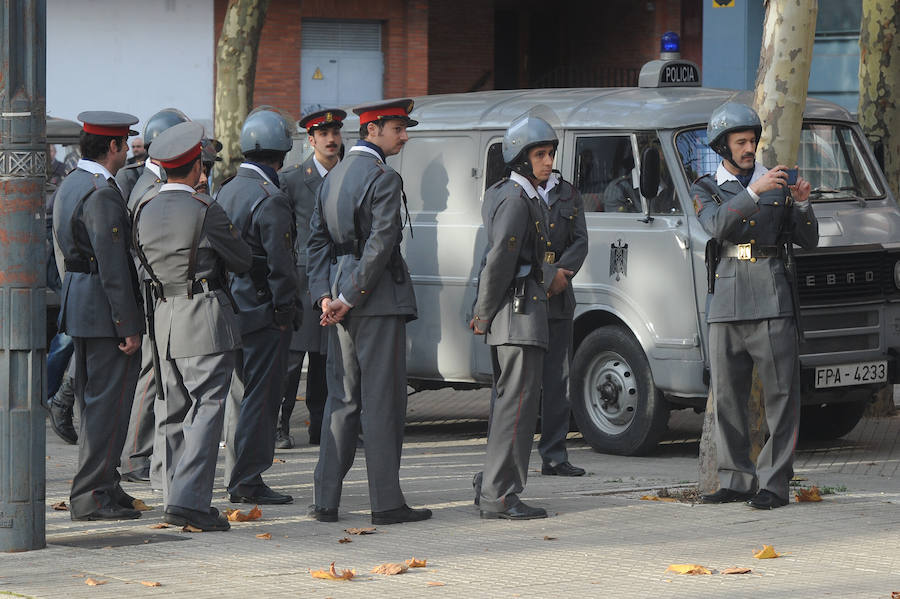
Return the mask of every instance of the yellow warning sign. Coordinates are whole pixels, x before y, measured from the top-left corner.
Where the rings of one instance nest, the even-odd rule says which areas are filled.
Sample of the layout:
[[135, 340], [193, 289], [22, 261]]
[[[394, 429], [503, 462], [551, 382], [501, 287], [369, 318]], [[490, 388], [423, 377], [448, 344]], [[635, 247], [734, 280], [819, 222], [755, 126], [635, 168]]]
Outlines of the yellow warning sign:
[[324, 78], [320, 68], [317, 67], [312, 77], [313, 80], [321, 80]]
[[726, 7], [735, 7], [735, 0], [712, 0], [713, 8]]

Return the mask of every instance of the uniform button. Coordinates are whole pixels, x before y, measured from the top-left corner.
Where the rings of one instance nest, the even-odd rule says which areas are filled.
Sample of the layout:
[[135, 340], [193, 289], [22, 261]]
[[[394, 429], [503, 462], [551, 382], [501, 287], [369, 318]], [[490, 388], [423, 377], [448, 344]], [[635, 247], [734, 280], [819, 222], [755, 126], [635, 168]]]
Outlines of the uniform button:
[[532, 298], [534, 302], [535, 301], [537, 300], [537, 296], [533, 296]]
[[753, 257], [751, 257], [750, 260], [751, 263], [755, 263], [757, 260], [757, 258]]
[[364, 294], [367, 292], [364, 290], [360, 290], [361, 295], [362, 294]]
[[776, 201], [774, 202], [773, 203], [774, 206], [778, 206], [779, 204], [780, 203]]
[[807, 221], [806, 223], [807, 225], [811, 225], [811, 221]]
[[715, 278], [719, 278], [719, 274], [717, 273], [715, 276]]
[[749, 242], [750, 244], [754, 244], [756, 243], [755, 239], [751, 239]]
[[750, 220], [749, 223], [750, 226], [755, 226], [756, 222], [754, 220]]
[[747, 221], [747, 219], [742, 219], [742, 223], [746, 223]]
[[549, 247], [553, 244], [549, 241], [547, 241], [546, 244]]
[[551, 223], [550, 226], [550, 228], [554, 228], [555, 227], [555, 223]]

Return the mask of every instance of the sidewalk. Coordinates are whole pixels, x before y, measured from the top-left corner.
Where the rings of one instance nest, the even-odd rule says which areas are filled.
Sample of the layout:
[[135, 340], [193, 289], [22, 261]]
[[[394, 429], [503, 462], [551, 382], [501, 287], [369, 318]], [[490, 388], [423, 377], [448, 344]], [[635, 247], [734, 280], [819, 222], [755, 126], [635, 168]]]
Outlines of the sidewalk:
[[[594, 453], [577, 435], [570, 442], [570, 461], [588, 469], [588, 477], [571, 479], [540, 476], [537, 451], [532, 454], [531, 475], [523, 498], [552, 512], [550, 519], [525, 522], [482, 521], [472, 503], [471, 475], [482, 467], [487, 393], [439, 391], [412, 395], [401, 477], [409, 505], [432, 507], [435, 517], [429, 522], [379, 527], [374, 535], [346, 535], [344, 528], [370, 526], [363, 450], [346, 481], [339, 523], [323, 524], [306, 518], [318, 449], [305, 445], [304, 409], [295, 410], [297, 448], [281, 452], [265, 479], [274, 487], [295, 495], [293, 506], [263, 506], [260, 521], [234, 524], [231, 532], [193, 534], [174, 529], [154, 530], [148, 527], [161, 521], [160, 497], [144, 486], [128, 484], [126, 490], [157, 508], [135, 522], [104, 524], [71, 521], [67, 512], [52, 511], [49, 506], [66, 498], [77, 449], [60, 443], [48, 428], [47, 467], [47, 550], [0, 555], [0, 595], [103, 598], [166, 596], [211, 597], [491, 597], [794, 597], [889, 598], [900, 586], [900, 417], [865, 420], [843, 440], [799, 449], [796, 474], [807, 479], [800, 484], [839, 489], [819, 503], [796, 504], [766, 513], [738, 504], [711, 506], [643, 501], [639, 498], [662, 487], [683, 488], [695, 482], [701, 417], [689, 411], [674, 412], [669, 433], [654, 456], [626, 458]], [[719, 571], [732, 566], [752, 567], [752, 574], [739, 575], [681, 576], [665, 572], [668, 565], [693, 562]], [[427, 567], [393, 577], [369, 573], [374, 566], [413, 558], [427, 559]], [[313, 580], [308, 569], [326, 569], [331, 564], [358, 572], [353, 581]], [[783, 557], [770, 560], [753, 559], [752, 551], [770, 543]], [[231, 507], [218, 487], [214, 504], [221, 509]], [[101, 586], [86, 586], [87, 577], [107, 582]], [[141, 586], [140, 581], [160, 582], [160, 588]], [[258, 539], [261, 533], [271, 533], [271, 540]]]

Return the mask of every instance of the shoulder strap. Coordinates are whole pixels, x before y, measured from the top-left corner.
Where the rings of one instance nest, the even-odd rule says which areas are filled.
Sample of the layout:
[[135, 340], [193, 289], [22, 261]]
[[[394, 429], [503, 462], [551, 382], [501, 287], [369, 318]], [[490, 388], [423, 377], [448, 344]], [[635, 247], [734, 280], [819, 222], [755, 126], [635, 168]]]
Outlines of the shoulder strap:
[[697, 179], [693, 182], [709, 193], [717, 205], [722, 205], [722, 200], [720, 190], [716, 183], [709, 174], [705, 174]]
[[[132, 243], [136, 254], [142, 266], [150, 279], [152, 287], [160, 300], [166, 301], [163, 285], [154, 272], [140, 244], [138, 227], [140, 215], [145, 207], [157, 196], [154, 195], [139, 204], [135, 212], [132, 223]], [[148, 305], [148, 310], [153, 308]]]
[[194, 193], [191, 197], [202, 205], [202, 218], [199, 214], [195, 220], [195, 227], [191, 247], [189, 252], [188, 271], [188, 298], [193, 298], [193, 286], [195, 281], [196, 267], [196, 258], [203, 227], [209, 206], [209, 203], [203, 199], [201, 195]]

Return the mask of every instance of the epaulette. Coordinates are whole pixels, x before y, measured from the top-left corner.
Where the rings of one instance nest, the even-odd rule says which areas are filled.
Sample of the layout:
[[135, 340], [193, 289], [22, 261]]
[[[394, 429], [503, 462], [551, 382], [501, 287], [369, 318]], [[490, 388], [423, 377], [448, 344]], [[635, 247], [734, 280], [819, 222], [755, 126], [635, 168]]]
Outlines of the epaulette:
[[224, 180], [221, 185], [218, 186], [218, 190], [219, 188], [220, 190], [234, 179], [236, 175], [232, 175]]
[[510, 179], [507, 177], [503, 177], [487, 189], [492, 190], [498, 188], [502, 185], [506, 183]]
[[199, 192], [195, 192], [191, 197], [201, 203], [208, 207], [213, 201], [211, 197], [205, 194]]
[[702, 188], [709, 193], [714, 202], [718, 205], [722, 205], [722, 200], [719, 194], [719, 190], [718, 186], [712, 178], [710, 172], [695, 179], [693, 184]]
[[144, 166], [146, 161], [145, 160], [141, 160], [141, 161], [136, 162], [123, 166], [122, 169], [131, 169], [138, 168]]
[[93, 173], [93, 176], [91, 177], [91, 181], [94, 186], [95, 190], [99, 190], [107, 187], [111, 187], [108, 181], [102, 177], [101, 177], [99, 173]]

